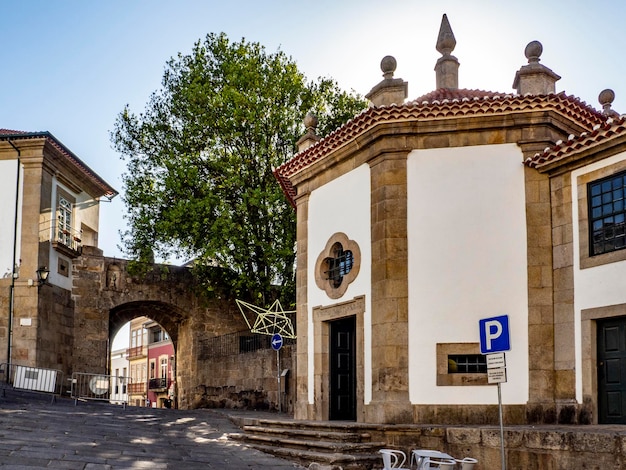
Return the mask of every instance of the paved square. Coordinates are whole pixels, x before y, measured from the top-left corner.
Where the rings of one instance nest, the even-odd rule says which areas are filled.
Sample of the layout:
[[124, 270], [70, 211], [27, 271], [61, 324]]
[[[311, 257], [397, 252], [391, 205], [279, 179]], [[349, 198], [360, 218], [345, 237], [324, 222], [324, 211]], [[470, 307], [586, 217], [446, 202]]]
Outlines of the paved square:
[[239, 430], [225, 415], [213, 410], [174, 410], [116, 406], [98, 402], [78, 403], [76, 407], [73, 400], [59, 399], [53, 404], [48, 396], [27, 394], [23, 395], [9, 390], [3, 398], [0, 390], [0, 467], [11, 469], [29, 469], [42, 468], [100, 470], [129, 469], [227, 469], [231, 470], [268, 469], [291, 469], [304, 468], [291, 462], [268, 455], [248, 447], [240, 442], [228, 440], [227, 434]]

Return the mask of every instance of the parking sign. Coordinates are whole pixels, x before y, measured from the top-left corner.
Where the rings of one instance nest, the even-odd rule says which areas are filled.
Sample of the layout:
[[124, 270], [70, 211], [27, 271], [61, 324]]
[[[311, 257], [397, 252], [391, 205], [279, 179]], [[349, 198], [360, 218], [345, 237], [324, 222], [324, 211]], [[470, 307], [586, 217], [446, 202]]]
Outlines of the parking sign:
[[479, 320], [480, 344], [480, 350], [481, 354], [487, 354], [506, 351], [510, 350], [510, 339], [508, 315], [504, 315], [500, 316]]

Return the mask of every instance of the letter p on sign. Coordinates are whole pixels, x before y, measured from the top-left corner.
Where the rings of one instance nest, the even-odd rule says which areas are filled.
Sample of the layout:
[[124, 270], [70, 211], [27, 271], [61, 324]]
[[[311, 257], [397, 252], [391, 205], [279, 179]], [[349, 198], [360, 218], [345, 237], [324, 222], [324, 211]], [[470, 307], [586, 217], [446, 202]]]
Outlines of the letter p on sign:
[[510, 350], [510, 339], [508, 315], [504, 315], [500, 316], [479, 320], [480, 341], [480, 348], [481, 354], [487, 354], [501, 352]]

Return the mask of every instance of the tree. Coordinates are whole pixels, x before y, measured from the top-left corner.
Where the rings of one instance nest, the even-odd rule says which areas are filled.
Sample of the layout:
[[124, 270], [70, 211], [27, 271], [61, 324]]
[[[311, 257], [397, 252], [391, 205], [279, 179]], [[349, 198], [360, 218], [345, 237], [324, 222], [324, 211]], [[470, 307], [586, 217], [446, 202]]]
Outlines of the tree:
[[293, 60], [280, 51], [269, 54], [259, 43], [230, 42], [226, 35], [209, 34], [203, 41], [198, 41], [189, 55], [180, 54], [168, 61], [162, 81], [162, 88], [152, 94], [144, 112], [136, 116], [127, 106], [118, 116], [110, 139], [127, 163], [127, 171], [123, 176], [129, 229], [122, 234], [125, 253], [135, 260], [148, 263], [156, 256], [167, 260], [172, 255], [193, 260], [194, 272], [208, 287], [213, 282], [211, 265], [228, 269], [227, 279], [237, 295], [266, 303], [278, 295], [282, 301], [293, 303], [294, 275], [295, 214], [284, 197], [271, 171], [293, 156], [297, 139], [304, 133], [303, 118], [310, 109], [317, 114], [320, 122], [319, 133], [324, 135], [350, 119], [367, 105], [360, 96], [342, 91], [332, 79], [322, 78], [308, 82]]

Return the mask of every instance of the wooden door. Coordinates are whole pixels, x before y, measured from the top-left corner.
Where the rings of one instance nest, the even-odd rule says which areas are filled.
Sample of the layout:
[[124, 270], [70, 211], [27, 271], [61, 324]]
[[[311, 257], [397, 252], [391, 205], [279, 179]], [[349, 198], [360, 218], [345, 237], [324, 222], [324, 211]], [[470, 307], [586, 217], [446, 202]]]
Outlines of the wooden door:
[[619, 317], [606, 320], [598, 321], [597, 327], [598, 363], [598, 421], [602, 424], [626, 424], [626, 317]]
[[330, 322], [330, 395], [329, 399], [330, 405], [329, 416], [330, 420], [356, 420], [356, 318], [353, 316]]

